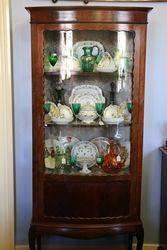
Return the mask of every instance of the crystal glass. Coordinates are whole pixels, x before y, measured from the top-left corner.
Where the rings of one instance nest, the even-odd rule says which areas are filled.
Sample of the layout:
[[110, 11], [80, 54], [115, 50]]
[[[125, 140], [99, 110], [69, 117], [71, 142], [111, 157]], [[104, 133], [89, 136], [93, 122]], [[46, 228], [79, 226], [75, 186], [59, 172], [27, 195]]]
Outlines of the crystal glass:
[[77, 121], [77, 116], [79, 113], [81, 106], [81, 104], [79, 103], [72, 103], [72, 109], [76, 117], [76, 123]]
[[99, 123], [102, 122], [101, 117], [105, 108], [105, 103], [96, 103], [95, 106], [97, 112], [99, 116]]

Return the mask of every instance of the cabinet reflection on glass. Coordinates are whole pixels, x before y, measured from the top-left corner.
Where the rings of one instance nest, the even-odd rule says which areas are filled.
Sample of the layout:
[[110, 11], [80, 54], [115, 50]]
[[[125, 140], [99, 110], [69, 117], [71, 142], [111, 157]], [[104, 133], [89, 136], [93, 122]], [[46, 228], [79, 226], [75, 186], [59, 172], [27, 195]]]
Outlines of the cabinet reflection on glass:
[[44, 79], [45, 103], [43, 103], [45, 131], [45, 151], [44, 162], [47, 173], [59, 174], [82, 175], [104, 175], [113, 173], [128, 169], [130, 166], [130, 147], [131, 117], [133, 109], [132, 92], [134, 41], [135, 33], [122, 31], [101, 31], [87, 30], [79, 31], [44, 31]]

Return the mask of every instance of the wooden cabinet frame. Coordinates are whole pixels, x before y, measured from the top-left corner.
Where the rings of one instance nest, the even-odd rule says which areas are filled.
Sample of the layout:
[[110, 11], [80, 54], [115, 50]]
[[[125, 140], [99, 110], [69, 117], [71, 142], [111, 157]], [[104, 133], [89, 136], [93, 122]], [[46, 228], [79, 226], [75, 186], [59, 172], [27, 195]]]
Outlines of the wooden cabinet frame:
[[[142, 164], [143, 125], [144, 101], [145, 63], [146, 45], [147, 13], [152, 8], [112, 7], [40, 7], [31, 7], [26, 8], [31, 14], [32, 56], [32, 80], [33, 102], [33, 218], [29, 233], [30, 250], [35, 250], [35, 242], [37, 238], [38, 248], [40, 250], [40, 238], [42, 234], [54, 234], [77, 238], [89, 238], [98, 237], [111, 234], [125, 233], [129, 233], [129, 249], [132, 249], [132, 237], [137, 235], [137, 250], [142, 249], [144, 233], [142, 223], [140, 219], [140, 205]], [[46, 30], [94, 30], [131, 31], [135, 32], [134, 48], [133, 93], [132, 92], [134, 106], [132, 114], [131, 143], [131, 168], [128, 175], [114, 175], [107, 178], [103, 177], [98, 178], [87, 176], [78, 177], [78, 176], [60, 178], [59, 176], [51, 176], [45, 175], [43, 170], [44, 132], [42, 124], [44, 123], [42, 108], [44, 102], [43, 85], [43, 77], [44, 73], [43, 64], [43, 32]], [[119, 216], [114, 210], [107, 216], [101, 216], [100, 214], [93, 216], [79, 216], [73, 211], [68, 216], [66, 209], [60, 217], [55, 210], [55, 216], [48, 216], [46, 210], [46, 193], [48, 193], [47, 202], [51, 204], [53, 198], [48, 192], [48, 190], [55, 190], [57, 186], [63, 190], [68, 186], [73, 190], [78, 185], [78, 181], [83, 188], [87, 188], [92, 182], [96, 189], [95, 193], [91, 194], [98, 199], [98, 190], [105, 185], [114, 191], [113, 201], [109, 201], [111, 208], [115, 206], [116, 202], [117, 194], [119, 194], [126, 198], [119, 202], [123, 213]], [[84, 214], [84, 203], [83, 208], [77, 213]], [[61, 199], [58, 195], [56, 199]]]

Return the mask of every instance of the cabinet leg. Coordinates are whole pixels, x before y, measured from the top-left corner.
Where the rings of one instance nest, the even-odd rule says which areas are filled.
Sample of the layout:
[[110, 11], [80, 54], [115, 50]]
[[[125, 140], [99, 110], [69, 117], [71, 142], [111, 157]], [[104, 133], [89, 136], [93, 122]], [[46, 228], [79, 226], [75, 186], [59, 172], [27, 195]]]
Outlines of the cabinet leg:
[[137, 236], [137, 250], [142, 250], [143, 248], [144, 235], [144, 231], [143, 226], [140, 226], [137, 231], [136, 238]]
[[128, 250], [132, 250], [133, 242], [133, 236], [134, 235], [130, 234], [128, 236]]
[[34, 227], [32, 226], [30, 226], [29, 233], [29, 249], [32, 250], [36, 250], [35, 244], [36, 240], [36, 236]]
[[39, 234], [37, 237], [37, 250], [41, 250], [41, 236]]

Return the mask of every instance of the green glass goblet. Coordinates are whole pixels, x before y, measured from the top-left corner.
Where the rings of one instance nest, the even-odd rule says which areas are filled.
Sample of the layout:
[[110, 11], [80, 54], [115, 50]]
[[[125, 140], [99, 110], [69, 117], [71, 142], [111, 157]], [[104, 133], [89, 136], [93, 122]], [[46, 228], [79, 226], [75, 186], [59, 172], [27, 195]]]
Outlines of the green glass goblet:
[[130, 113], [131, 113], [133, 108], [133, 104], [131, 102], [127, 102], [127, 108], [129, 112]]
[[104, 156], [102, 155], [98, 155], [96, 158], [96, 162], [99, 167], [101, 168], [102, 165], [104, 161]]
[[97, 112], [99, 116], [99, 123], [103, 122], [101, 120], [101, 118], [102, 114], [105, 108], [105, 103], [96, 103], [95, 106]]
[[54, 67], [58, 60], [58, 55], [55, 53], [51, 53], [48, 57], [48, 59], [51, 65]]
[[77, 160], [77, 156], [75, 155], [71, 155], [70, 158], [69, 162], [70, 162], [72, 172], [74, 172]]
[[76, 123], [77, 121], [77, 116], [79, 113], [81, 106], [81, 104], [79, 103], [72, 103], [72, 107], [73, 113], [74, 113], [76, 118]]
[[51, 103], [47, 102], [48, 103], [43, 104], [43, 109], [46, 115], [47, 114], [50, 112]]

